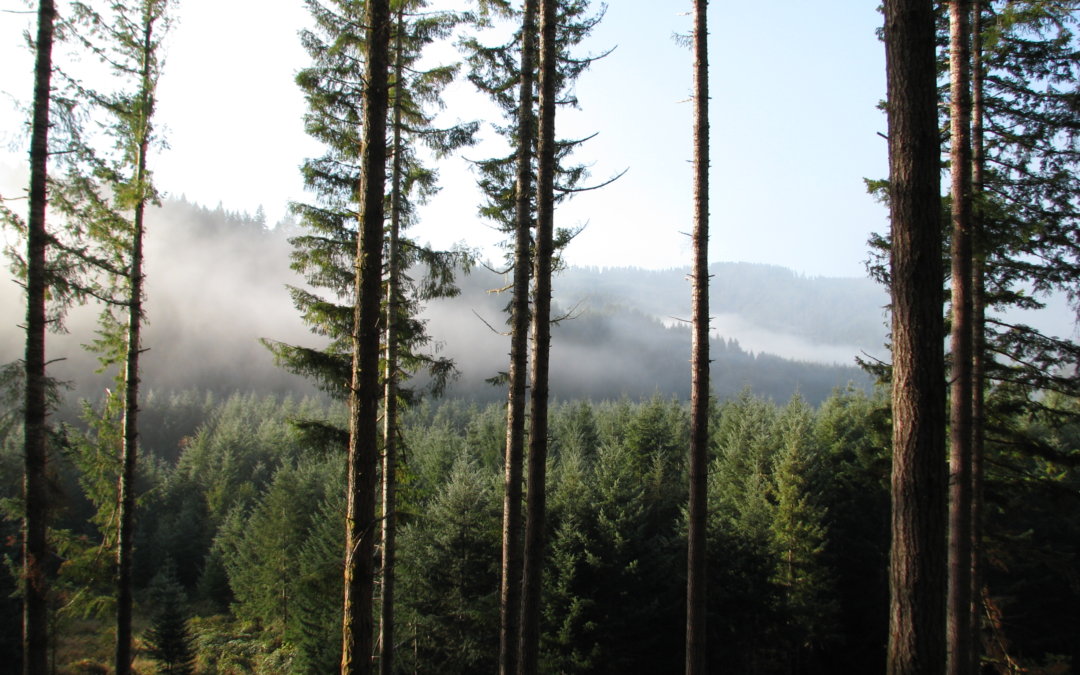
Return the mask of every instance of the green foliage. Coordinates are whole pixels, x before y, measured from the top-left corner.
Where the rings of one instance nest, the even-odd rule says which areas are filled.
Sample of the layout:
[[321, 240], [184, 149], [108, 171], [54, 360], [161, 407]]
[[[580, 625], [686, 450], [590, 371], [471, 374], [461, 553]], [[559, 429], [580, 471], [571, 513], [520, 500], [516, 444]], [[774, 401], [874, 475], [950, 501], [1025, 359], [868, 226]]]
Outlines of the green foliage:
[[[279, 364], [294, 372], [314, 379], [322, 389], [337, 398], [345, 398], [350, 381], [356, 248], [357, 187], [359, 179], [360, 115], [364, 75], [362, 32], [354, 29], [362, 22], [362, 4], [339, 0], [307, 0], [316, 27], [301, 32], [301, 40], [313, 63], [296, 76], [310, 107], [305, 119], [306, 131], [326, 147], [324, 156], [304, 163], [305, 184], [318, 196], [315, 204], [292, 204], [306, 232], [290, 239], [294, 247], [292, 267], [306, 278], [308, 287], [289, 287], [294, 303], [313, 333], [329, 339], [325, 347], [311, 348], [264, 340]], [[420, 62], [427, 47], [448, 37], [463, 18], [454, 12], [427, 11], [424, 0], [410, 0], [399, 3], [392, 41], [392, 59], [401, 66], [392, 76], [389, 129], [394, 170], [387, 187], [391, 192], [388, 212], [391, 222], [402, 231], [415, 222], [415, 208], [438, 190], [437, 171], [421, 163], [423, 149], [440, 158], [472, 143], [478, 124], [464, 123], [441, 129], [433, 123], [441, 104], [441, 92], [455, 78], [457, 66], [426, 67]], [[402, 236], [388, 263], [398, 272], [396, 278], [385, 282], [395, 287], [395, 299], [383, 310], [395, 312], [399, 378], [405, 379], [423, 370], [428, 373], [437, 392], [456, 371], [448, 360], [437, 356], [423, 321], [416, 318], [424, 301], [456, 295], [455, 269], [470, 267], [471, 257], [464, 251], [436, 252]]]
[[[406, 644], [399, 654], [405, 669], [446, 673], [491, 672], [495, 667], [496, 652], [490, 648], [491, 636], [497, 635], [500, 538], [499, 518], [501, 511], [496, 488], [497, 474], [480, 471], [464, 455], [456, 460], [441, 489], [414, 520], [402, 528], [399, 537], [399, 578], [402, 607], [397, 633]], [[415, 663], [404, 663], [415, 658]]]
[[145, 637], [148, 653], [160, 666], [160, 672], [181, 675], [189, 675], [194, 672], [193, 664], [195, 656], [191, 632], [188, 626], [188, 613], [186, 607], [186, 597], [182, 587], [177, 583], [172, 565], [166, 564], [155, 577], [148, 591], [148, 597], [152, 610], [151, 626]]
[[[875, 672], [882, 661], [887, 625], [889, 418], [885, 394], [841, 389], [816, 409], [796, 397], [782, 407], [747, 392], [713, 407], [710, 488], [708, 612], [710, 667], [738, 672], [781, 673]], [[136, 581], [142, 617], [155, 613], [151, 579], [165, 568], [203, 616], [189, 622], [199, 672], [324, 673], [336, 668], [340, 625], [343, 555], [343, 460], [293, 435], [285, 419], [306, 412], [332, 418], [336, 412], [316, 405], [247, 396], [223, 400], [187, 444], [177, 466], [151, 464], [140, 519]], [[549, 539], [542, 604], [541, 668], [546, 672], [672, 672], [682, 663], [685, 587], [685, 465], [688, 412], [677, 402], [656, 397], [640, 402], [562, 402], [550, 410]], [[403, 485], [397, 605], [400, 667], [419, 672], [485, 672], [495, 667], [490, 643], [497, 630], [501, 460], [495, 451], [504, 435], [502, 407], [451, 401], [421, 404], [407, 413], [402, 433], [410, 464]], [[1039, 664], [1053, 654], [1072, 659], [1080, 586], [1075, 583], [1080, 525], [1076, 500], [1080, 425], [1060, 424], [1060, 414], [1075, 411], [1075, 400], [1049, 395], [1044, 403], [1054, 414], [1008, 417], [1016, 445], [997, 447], [988, 485], [988, 584], [1000, 623], [992, 637], [1023, 664]], [[92, 505], [71, 501], [55, 533], [66, 557], [95, 549]], [[254, 486], [230, 501], [219, 519], [210, 512], [210, 496], [240, 490], [234, 467], [243, 466]], [[57, 599], [64, 603], [92, 588], [69, 573]], [[75, 470], [69, 465], [58, 478], [68, 496], [81, 498]], [[17, 447], [0, 456], [17, 467]]]
[[308, 542], [310, 531], [316, 527], [314, 517], [325, 514], [319, 507], [331, 496], [340, 492], [343, 466], [339, 460], [333, 459], [284, 466], [277, 470], [269, 486], [249, 510], [242, 507], [233, 509], [222, 524], [214, 545], [221, 556], [235, 601], [233, 609], [238, 618], [256, 624], [269, 633], [284, 638], [299, 621], [293, 608], [299, 580], [303, 577], [301, 553]]
[[287, 640], [296, 647], [294, 672], [316, 675], [336, 670], [340, 662], [340, 646], [336, 640], [328, 640], [327, 635], [336, 635], [342, 623], [343, 567], [342, 552], [344, 548], [344, 499], [339, 488], [321, 504], [298, 554], [298, 577], [295, 584], [292, 618], [287, 627]]
[[836, 607], [832, 575], [825, 565], [823, 555], [829, 534], [827, 521], [828, 512], [819, 487], [826, 483], [827, 475], [824, 471], [823, 454], [814, 437], [814, 414], [802, 398], [796, 396], [782, 411], [778, 420], [781, 446], [773, 472], [775, 507], [772, 526], [774, 556], [778, 563], [774, 575], [774, 582], [780, 588], [784, 612], [790, 619], [785, 635], [791, 662], [798, 663], [805, 661], [807, 655], [833, 637]]
[[[507, 141], [510, 153], [474, 163], [479, 173], [478, 184], [486, 200], [479, 209], [480, 215], [494, 222], [504, 232], [513, 233], [516, 215], [515, 192], [518, 150], [523, 142], [532, 145], [533, 176], [537, 169], [536, 146], [539, 138], [538, 127], [534, 122], [532, 138], [521, 139], [518, 124], [520, 103], [518, 99], [522, 42], [524, 37], [515, 13], [513, 19], [518, 28], [508, 42], [496, 45], [485, 44], [475, 36], [467, 36], [459, 42], [468, 66], [467, 79], [482, 93], [488, 96], [503, 112], [506, 124], [493, 124], [495, 131]], [[593, 31], [603, 17], [604, 7], [592, 14], [589, 0], [572, 0], [557, 3], [556, 36], [556, 101], [558, 105], [578, 107], [575, 85], [578, 78], [598, 57], [577, 55], [574, 51]], [[555, 143], [555, 204], [570, 199], [590, 176], [587, 165], [571, 163], [570, 158], [586, 139], [557, 139]], [[578, 231], [560, 228], [554, 233], [555, 269], [562, 268], [559, 253]], [[533, 119], [538, 119], [539, 77], [533, 76]], [[529, 197], [531, 212], [535, 218], [536, 202], [534, 180]], [[508, 261], [513, 259], [513, 239], [505, 244]], [[539, 69], [539, 59], [535, 59], [534, 68]], [[528, 39], [537, 40], [535, 34]]]

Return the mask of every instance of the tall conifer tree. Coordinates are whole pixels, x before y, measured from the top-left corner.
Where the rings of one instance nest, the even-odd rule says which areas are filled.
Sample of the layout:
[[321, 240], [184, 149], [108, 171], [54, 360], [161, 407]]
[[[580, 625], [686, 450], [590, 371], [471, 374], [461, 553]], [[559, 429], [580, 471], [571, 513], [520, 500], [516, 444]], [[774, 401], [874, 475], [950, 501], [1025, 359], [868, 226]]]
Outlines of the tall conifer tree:
[[694, 0], [694, 172], [694, 213], [692, 293], [691, 424], [689, 459], [689, 477], [686, 651], [686, 675], [696, 675], [706, 672], [706, 576], [707, 490], [709, 427], [709, 341], [708, 252], [709, 182], [708, 57], [707, 0]]
[[500, 674], [511, 675], [518, 673], [523, 559], [522, 542], [522, 485], [525, 436], [525, 414], [530, 308], [528, 292], [531, 256], [533, 138], [535, 121], [533, 103], [538, 0], [525, 0], [522, 13], [520, 60], [518, 88], [516, 178], [514, 184], [513, 220], [514, 250], [511, 310], [511, 338], [506, 433], [501, 575], [500, 584]]
[[365, 15], [366, 38], [365, 51], [366, 77], [363, 99], [361, 169], [357, 196], [360, 203], [360, 232], [357, 240], [352, 372], [349, 401], [350, 419], [350, 437], [348, 451], [348, 477], [343, 616], [343, 647], [341, 669], [342, 674], [371, 673], [373, 640], [372, 601], [374, 582], [374, 554], [376, 477], [379, 457], [377, 422], [380, 393], [378, 370], [379, 359], [384, 199], [387, 143], [386, 139], [391, 21], [389, 0], [367, 0]]
[[524, 561], [523, 570], [519, 673], [529, 675], [538, 672], [542, 576], [546, 543], [546, 470], [548, 443], [548, 417], [551, 303], [554, 238], [555, 125], [557, 85], [557, 0], [540, 0], [539, 25], [539, 124], [537, 150], [538, 169], [536, 185], [537, 196], [532, 327], [532, 345], [530, 418]]
[[893, 371], [892, 547], [890, 561], [890, 624], [887, 672], [891, 675], [923, 675], [943, 672], [945, 660], [945, 482], [944, 459], [945, 407], [939, 181], [940, 142], [938, 137], [934, 3], [929, 0], [889, 0], [884, 4], [890, 161], [891, 271]]
[[169, 0], [140, 0], [128, 4], [114, 3], [105, 16], [81, 1], [74, 6], [78, 18], [90, 29], [85, 42], [113, 72], [119, 82], [131, 82], [131, 90], [102, 95], [89, 92], [95, 103], [114, 118], [109, 130], [121, 152], [109, 168], [97, 171], [114, 195], [113, 226], [98, 234], [106, 269], [118, 274], [110, 302], [124, 309], [126, 324], [114, 318], [110, 307], [102, 314], [102, 337], [97, 346], [104, 350], [103, 362], [119, 362], [121, 372], [117, 377], [122, 393], [120, 447], [120, 469], [116, 493], [116, 581], [117, 625], [115, 665], [117, 675], [129, 673], [132, 657], [133, 560], [135, 495], [134, 488], [138, 451], [139, 382], [145, 272], [143, 248], [146, 208], [157, 197], [151, 183], [147, 157], [153, 138], [152, 120], [156, 98], [156, 86], [161, 71], [160, 44], [168, 23]]
[[982, 588], [981, 577], [983, 490], [985, 439], [985, 373], [986, 367], [985, 314], [986, 308], [985, 263], [986, 258], [982, 219], [984, 168], [983, 137], [983, 13], [984, 3], [980, 0], [973, 0], [972, 5], [971, 113], [972, 185], [972, 231], [973, 249], [972, 272], [972, 349], [971, 467], [970, 590], [969, 628], [971, 632], [970, 661], [970, 672], [978, 674], [981, 662], [981, 644]]
[[970, 669], [970, 602], [972, 383], [972, 238], [970, 45], [970, 0], [949, 0], [950, 31], [949, 61], [950, 79], [950, 150], [952, 239], [951, 244], [951, 351], [949, 523], [948, 567], [949, 577], [947, 612], [948, 650], [947, 672], [951, 675], [965, 675]]
[[49, 554], [46, 537], [48, 510], [46, 423], [47, 414], [45, 356], [46, 307], [46, 249], [48, 238], [46, 222], [53, 36], [56, 11], [53, 0], [40, 0], [38, 11], [34, 95], [31, 132], [29, 210], [27, 221], [26, 293], [27, 298], [25, 362], [24, 441], [24, 479], [23, 484], [24, 518], [22, 574], [23, 610], [23, 673], [33, 675], [47, 672], [47, 592], [46, 565]]

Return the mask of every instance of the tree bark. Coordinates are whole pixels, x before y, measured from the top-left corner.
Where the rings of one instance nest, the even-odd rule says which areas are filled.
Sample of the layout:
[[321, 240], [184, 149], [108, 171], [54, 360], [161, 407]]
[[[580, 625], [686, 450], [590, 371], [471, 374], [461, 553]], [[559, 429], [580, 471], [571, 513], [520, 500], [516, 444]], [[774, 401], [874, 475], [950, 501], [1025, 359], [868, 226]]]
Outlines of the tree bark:
[[522, 542], [521, 528], [523, 459], [525, 438], [525, 409], [528, 349], [530, 252], [532, 216], [532, 141], [534, 129], [533, 99], [537, 0], [526, 0], [523, 8], [518, 121], [518, 150], [515, 201], [515, 245], [511, 318], [511, 342], [507, 415], [507, 433], [504, 466], [504, 494], [502, 560], [500, 594], [500, 648], [499, 671], [501, 675], [513, 675], [518, 671], [519, 625], [521, 608]]
[[952, 321], [951, 329], [952, 379], [950, 402], [950, 449], [947, 634], [947, 672], [951, 675], [966, 675], [971, 667], [970, 599], [971, 545], [972, 323], [971, 160], [970, 31], [970, 0], [950, 0], [950, 102], [952, 226], [951, 262], [952, 295], [951, 299]]
[[134, 179], [139, 193], [133, 216], [132, 255], [129, 273], [128, 324], [124, 383], [125, 396], [121, 458], [122, 468], [118, 488], [117, 587], [117, 628], [115, 666], [117, 675], [127, 675], [130, 671], [132, 656], [132, 578], [134, 543], [135, 484], [138, 450], [138, 429], [141, 339], [141, 324], [143, 312], [144, 270], [143, 240], [146, 202], [147, 156], [150, 139], [150, 120], [152, 100], [152, 59], [154, 18], [149, 7], [144, 7], [140, 96], [141, 112], [137, 161]]
[[893, 362], [892, 408], [893, 412], [893, 457], [891, 483], [890, 622], [887, 671], [891, 675], [928, 675], [945, 671], [945, 550], [946, 546], [945, 395], [943, 340], [939, 154], [935, 49], [935, 14], [932, 0], [885, 0], [885, 36], [887, 63], [890, 172], [890, 211], [892, 228], [891, 271]]
[[381, 675], [393, 675], [395, 658], [394, 615], [396, 537], [398, 402], [398, 358], [397, 313], [400, 307], [399, 277], [401, 273], [399, 262], [399, 237], [401, 221], [402, 163], [402, 80], [404, 68], [403, 40], [404, 22], [403, 10], [399, 9], [396, 18], [393, 121], [393, 162], [391, 176], [391, 210], [388, 255], [387, 303], [385, 333], [385, 375], [382, 483], [382, 545], [381, 558], [382, 592], [380, 603], [379, 667]]
[[363, 133], [359, 189], [360, 219], [356, 268], [352, 376], [350, 391], [350, 439], [348, 455], [348, 478], [343, 615], [343, 644], [341, 672], [349, 675], [372, 672], [373, 636], [374, 539], [376, 535], [375, 503], [378, 461], [378, 406], [380, 395], [378, 365], [380, 346], [380, 333], [383, 229], [386, 156], [386, 121], [388, 109], [389, 44], [391, 24], [389, 0], [367, 0], [365, 16], [367, 35], [364, 55], [367, 68], [362, 125]]
[[981, 198], [984, 178], [983, 123], [984, 106], [983, 102], [982, 19], [982, 0], [972, 0], [972, 196], [973, 257], [972, 306], [972, 388], [971, 480], [970, 619], [971, 643], [970, 647], [971, 673], [980, 673], [981, 659], [980, 625], [982, 612], [981, 551], [983, 496], [983, 466], [985, 430], [985, 282], [986, 255], [982, 232]]
[[534, 280], [535, 286], [532, 322], [533, 348], [531, 382], [529, 452], [526, 497], [526, 515], [519, 672], [523, 675], [534, 675], [538, 669], [542, 575], [546, 538], [546, 465], [547, 461], [551, 293], [552, 283], [556, 95], [557, 91], [556, 0], [540, 0], [538, 173], [537, 178], [537, 224], [535, 241]]
[[694, 190], [694, 268], [692, 278], [693, 312], [691, 404], [691, 432], [689, 456], [688, 552], [687, 586], [686, 675], [698, 675], [706, 673], [706, 554], [707, 498], [709, 370], [709, 274], [708, 270], [709, 156], [707, 13], [707, 0], [695, 0], [694, 41], [694, 81], [695, 85], [694, 158], [695, 179]]
[[36, 46], [35, 82], [30, 153], [30, 197], [27, 225], [27, 297], [25, 363], [24, 445], [24, 471], [23, 494], [25, 507], [22, 573], [23, 609], [23, 672], [28, 675], [47, 673], [47, 603], [48, 585], [45, 566], [49, 553], [46, 534], [49, 507], [47, 477], [47, 418], [45, 354], [46, 308], [46, 249], [48, 236], [46, 230], [48, 139], [49, 132], [53, 34], [56, 12], [53, 0], [40, 0]]

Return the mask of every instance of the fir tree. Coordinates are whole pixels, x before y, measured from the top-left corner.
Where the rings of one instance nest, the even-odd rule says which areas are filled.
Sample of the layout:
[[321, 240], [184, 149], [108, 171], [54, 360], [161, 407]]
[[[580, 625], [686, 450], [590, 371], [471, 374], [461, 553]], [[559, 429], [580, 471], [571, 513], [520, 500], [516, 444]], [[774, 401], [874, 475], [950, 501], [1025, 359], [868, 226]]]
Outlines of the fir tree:
[[150, 657], [160, 665], [160, 672], [178, 675], [189, 675], [194, 672], [194, 663], [195, 657], [193, 640], [188, 624], [188, 615], [184, 590], [177, 582], [172, 564], [168, 563], [155, 577], [151, 584], [150, 591], [153, 607], [151, 626], [145, 637]]

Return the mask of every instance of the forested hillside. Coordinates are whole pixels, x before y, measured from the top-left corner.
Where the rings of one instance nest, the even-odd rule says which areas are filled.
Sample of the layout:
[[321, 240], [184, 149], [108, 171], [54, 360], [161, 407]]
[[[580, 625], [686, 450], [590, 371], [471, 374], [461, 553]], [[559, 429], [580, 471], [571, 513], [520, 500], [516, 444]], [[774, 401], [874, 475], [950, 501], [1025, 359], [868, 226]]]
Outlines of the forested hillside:
[[[198, 672], [329, 673], [338, 657], [336, 646], [325, 639], [339, 624], [342, 445], [295, 427], [296, 420], [344, 420], [345, 411], [314, 400], [189, 392], [145, 401], [144, 464], [136, 578], [140, 605], [151, 611], [164, 573], [183, 589]], [[802, 672], [876, 672], [883, 657], [887, 611], [888, 431], [887, 400], [849, 389], [812, 408], [801, 397], [777, 404], [746, 392], [713, 407], [710, 476], [710, 564], [709, 637], [719, 648], [714, 666], [744, 672], [783, 672], [797, 662]], [[686, 408], [660, 397], [642, 401], [566, 402], [552, 410], [551, 553], [546, 562], [544, 672], [672, 672], [680, 661], [685, 483]], [[489, 647], [498, 622], [499, 478], [506, 420], [501, 405], [459, 401], [427, 402], [410, 411], [404, 423], [405, 475], [402, 515], [399, 615], [405, 672], [492, 672], [495, 654]], [[1042, 463], [1017, 452], [1002, 456], [989, 475], [992, 618], [988, 633], [1017, 657], [1053, 654], [1075, 658], [1080, 598], [1060, 574], [1079, 565], [1080, 522], [1070, 504], [1076, 479], [1033, 482], [1018, 479]], [[55, 525], [65, 556], [56, 591], [59, 662], [104, 658], [105, 638], [84, 615], [108, 600], [109, 587], [94, 543], [97, 531], [80, 472], [90, 450], [72, 433], [58, 458], [57, 495], [63, 505]], [[1051, 448], [1066, 448], [1080, 436], [1076, 427], [1049, 433], [1036, 419], [1025, 425]], [[16, 491], [18, 450], [9, 443], [1, 459], [6, 491]], [[17, 612], [4, 612], [6, 636], [17, 635]], [[12, 658], [18, 642], [6, 641], [4, 654]]]

